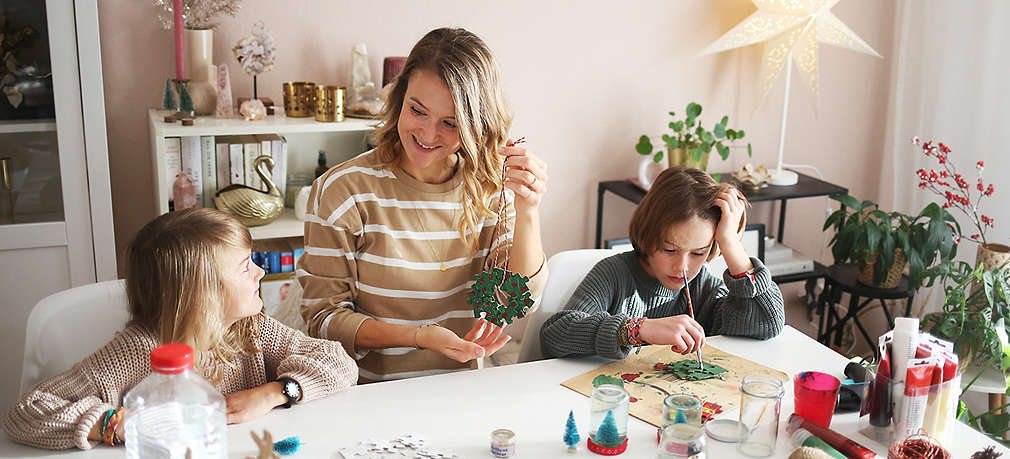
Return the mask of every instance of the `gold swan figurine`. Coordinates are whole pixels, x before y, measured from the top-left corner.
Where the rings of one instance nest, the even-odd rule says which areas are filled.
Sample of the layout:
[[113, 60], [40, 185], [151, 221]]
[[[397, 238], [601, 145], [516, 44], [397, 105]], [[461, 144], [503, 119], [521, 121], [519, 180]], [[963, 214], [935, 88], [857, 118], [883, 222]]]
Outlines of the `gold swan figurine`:
[[284, 200], [278, 188], [271, 179], [271, 175], [274, 165], [273, 158], [262, 154], [254, 160], [254, 169], [263, 182], [267, 184], [268, 191], [266, 192], [244, 185], [234, 184], [222, 189], [215, 194], [214, 203], [218, 209], [231, 213], [247, 226], [257, 226], [269, 223], [275, 219], [282, 213], [284, 206]]

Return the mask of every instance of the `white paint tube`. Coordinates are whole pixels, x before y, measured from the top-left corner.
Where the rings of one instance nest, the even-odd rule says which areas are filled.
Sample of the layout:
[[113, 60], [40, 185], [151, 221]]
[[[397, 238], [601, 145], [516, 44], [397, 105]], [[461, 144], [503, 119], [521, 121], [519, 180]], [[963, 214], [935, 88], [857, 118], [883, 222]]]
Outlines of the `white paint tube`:
[[905, 382], [907, 368], [910, 360], [914, 358], [918, 346], [919, 330], [919, 318], [898, 317], [894, 319], [895, 325], [892, 334], [892, 351], [891, 372], [893, 381], [892, 399], [895, 404], [895, 414], [899, 413], [904, 409], [900, 406], [903, 401], [903, 392], [899, 390], [899, 384]]
[[938, 428], [937, 423], [941, 414], [941, 391], [943, 379], [943, 371], [945, 359], [941, 351], [937, 350], [929, 358], [933, 366], [933, 370], [927, 397], [925, 414], [922, 427], [931, 436], [936, 437]]
[[944, 359], [943, 374], [943, 381], [941, 384], [939, 400], [937, 406], [937, 416], [934, 423], [934, 431], [933, 435], [942, 443], [946, 443], [949, 439], [950, 428], [953, 423], [956, 416], [956, 410], [960, 388], [960, 377], [957, 373], [959, 363], [957, 355], [951, 352], [946, 352], [942, 354]]

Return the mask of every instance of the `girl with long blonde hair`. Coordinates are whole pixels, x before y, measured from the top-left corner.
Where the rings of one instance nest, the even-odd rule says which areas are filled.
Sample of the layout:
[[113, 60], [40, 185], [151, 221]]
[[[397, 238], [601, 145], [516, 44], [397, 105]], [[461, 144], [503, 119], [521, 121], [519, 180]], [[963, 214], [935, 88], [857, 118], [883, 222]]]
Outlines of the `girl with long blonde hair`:
[[276, 407], [307, 402], [354, 385], [358, 375], [355, 364], [338, 343], [308, 337], [263, 314], [258, 288], [264, 271], [250, 261], [252, 241], [248, 229], [228, 213], [210, 209], [188, 209], [159, 216], [140, 230], [128, 249], [126, 286], [130, 319], [124, 328], [107, 344], [64, 373], [44, 380], [24, 394], [10, 409], [3, 423], [11, 440], [46, 449], [90, 448], [100, 441], [119, 445], [123, 440], [122, 424], [111, 429], [116, 435], [106, 435], [111, 419], [120, 419], [123, 396], [150, 373], [150, 351], [164, 343], [186, 343], [195, 350], [195, 367], [225, 395], [228, 424], [254, 420]]
[[442, 28], [429, 32], [414, 46], [390, 92], [375, 136], [376, 148], [329, 170], [312, 184], [305, 226], [305, 252], [296, 271], [304, 290], [302, 310], [310, 335], [339, 340], [358, 361], [362, 381], [386, 380], [463, 369], [468, 361], [494, 353], [510, 339], [502, 329], [474, 316], [466, 295], [475, 275], [495, 265], [528, 276], [533, 298], [538, 297], [546, 279], [538, 210], [548, 180], [546, 163], [508, 138], [513, 116], [503, 94], [499, 68], [485, 42], [467, 30]]

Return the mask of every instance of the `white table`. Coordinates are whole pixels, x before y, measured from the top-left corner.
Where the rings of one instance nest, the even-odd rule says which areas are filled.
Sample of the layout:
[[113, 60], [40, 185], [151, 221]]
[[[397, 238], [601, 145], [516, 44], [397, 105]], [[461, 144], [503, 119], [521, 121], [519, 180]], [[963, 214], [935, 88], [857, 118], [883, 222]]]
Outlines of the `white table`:
[[[608, 361], [600, 358], [558, 359], [360, 386], [330, 397], [288, 410], [278, 409], [258, 421], [229, 427], [229, 445], [232, 458], [254, 453], [255, 447], [249, 435], [250, 430], [270, 429], [276, 440], [299, 434], [304, 444], [298, 458], [334, 458], [339, 450], [368, 438], [391, 440], [403, 433], [417, 433], [427, 436], [430, 447], [449, 450], [466, 458], [489, 457], [490, 432], [497, 428], [509, 428], [517, 434], [517, 457], [534, 458], [600, 457], [586, 450], [584, 444], [588, 428], [589, 398], [560, 385], [562, 381], [598, 367]], [[791, 375], [804, 370], [819, 370], [840, 376], [847, 360], [787, 325], [779, 337], [766, 341], [712, 336], [707, 342], [723, 350], [783, 371]], [[0, 442], [0, 457], [50, 457], [97, 458], [122, 457], [123, 449], [100, 446], [90, 451], [49, 452], [13, 444], [4, 436]], [[634, 418], [629, 418], [629, 448], [620, 458], [653, 458], [656, 451], [656, 427]], [[957, 423], [952, 449], [953, 457], [963, 458], [993, 442], [964, 424]], [[856, 414], [834, 417], [831, 427], [886, 457], [886, 448], [858, 434]], [[576, 455], [567, 454], [562, 438], [569, 410], [574, 410], [583, 440]], [[785, 421], [793, 408], [791, 384], [787, 384], [776, 457], [786, 457], [793, 449], [784, 434]], [[708, 458], [739, 457], [734, 446], [708, 439]], [[719, 416], [733, 418], [736, 410]], [[998, 447], [1009, 457], [1010, 450]]]

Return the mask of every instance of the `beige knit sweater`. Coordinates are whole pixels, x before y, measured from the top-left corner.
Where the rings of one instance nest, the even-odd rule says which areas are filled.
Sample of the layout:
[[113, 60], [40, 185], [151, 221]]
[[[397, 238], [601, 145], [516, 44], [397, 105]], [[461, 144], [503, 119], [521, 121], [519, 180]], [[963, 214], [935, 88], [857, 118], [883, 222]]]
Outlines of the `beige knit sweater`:
[[[12, 441], [46, 449], [91, 448], [97, 443], [87, 440], [88, 434], [104, 412], [120, 406], [126, 393], [150, 373], [150, 352], [161, 343], [151, 331], [135, 325], [130, 325], [116, 334], [113, 340], [65, 372], [41, 382], [26, 393], [12, 406], [4, 419], [4, 427]], [[338, 342], [311, 338], [268, 317], [259, 316], [259, 336], [254, 345], [263, 352], [243, 355], [237, 359], [235, 367], [223, 366], [221, 380], [216, 386], [224, 395], [257, 387], [285, 375], [298, 382], [302, 390], [301, 404], [355, 385], [358, 376], [357, 367]]]

